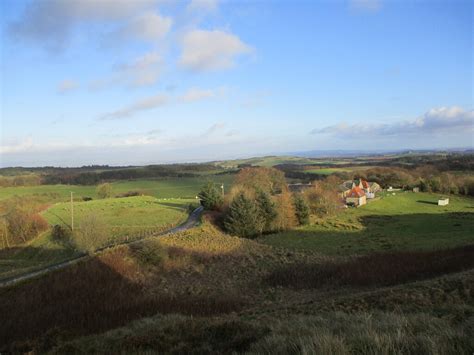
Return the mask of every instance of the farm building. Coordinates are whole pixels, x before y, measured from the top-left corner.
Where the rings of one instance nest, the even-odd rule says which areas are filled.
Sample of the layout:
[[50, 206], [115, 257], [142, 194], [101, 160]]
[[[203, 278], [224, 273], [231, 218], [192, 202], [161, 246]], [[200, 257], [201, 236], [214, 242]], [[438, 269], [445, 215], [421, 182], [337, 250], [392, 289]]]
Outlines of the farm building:
[[438, 205], [441, 206], [445, 206], [449, 204], [449, 198], [440, 198], [438, 201]]
[[346, 204], [352, 204], [355, 206], [360, 206], [366, 204], [366, 194], [364, 190], [358, 186], [354, 186], [346, 196]]
[[350, 180], [343, 183], [337, 188], [340, 193], [342, 198], [347, 198], [348, 195], [352, 193], [352, 190], [356, 187], [362, 190], [365, 194], [366, 198], [375, 198], [375, 193], [381, 191], [381, 188], [379, 184], [375, 182], [369, 182], [362, 179], [354, 180], [354, 181]]

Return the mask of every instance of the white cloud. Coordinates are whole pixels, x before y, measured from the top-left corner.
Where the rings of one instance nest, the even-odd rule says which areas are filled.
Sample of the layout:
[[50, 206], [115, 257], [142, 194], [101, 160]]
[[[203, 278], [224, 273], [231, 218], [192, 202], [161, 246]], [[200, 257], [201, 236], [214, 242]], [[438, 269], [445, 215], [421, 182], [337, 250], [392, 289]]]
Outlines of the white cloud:
[[63, 94], [72, 91], [78, 88], [79, 86], [80, 85], [76, 82], [72, 80], [66, 79], [59, 83], [58, 85], [57, 92]]
[[213, 12], [217, 10], [218, 6], [218, 0], [191, 0], [187, 7], [187, 11], [194, 12]]
[[157, 83], [161, 74], [164, 63], [162, 57], [156, 52], [150, 52], [136, 58], [132, 62], [123, 64], [116, 66], [115, 73], [108, 77], [94, 80], [89, 83], [89, 88], [92, 90], [98, 90], [113, 86], [122, 85], [133, 87], [151, 86]]
[[169, 99], [167, 95], [159, 94], [138, 101], [128, 106], [122, 108], [118, 110], [102, 115], [99, 119], [102, 120], [109, 120], [125, 118], [129, 117], [139, 112], [144, 111], [151, 110], [164, 105], [167, 104]]
[[108, 0], [75, 0], [71, 1], [61, 0], [43, 0], [41, 1], [31, 1], [27, 3], [23, 12], [19, 18], [8, 26], [9, 32], [21, 40], [25, 40], [38, 43], [52, 50], [59, 50], [64, 48], [68, 42], [75, 28], [82, 22], [107, 22], [123, 20], [149, 9], [155, 6], [156, 0], [116, 0], [112, 1]]
[[381, 8], [382, 4], [381, 5], [381, 0], [350, 0], [350, 3], [351, 7], [357, 10], [368, 11], [373, 12], [377, 11]]
[[136, 86], [142, 86], [153, 85], [158, 81], [161, 70], [163, 63], [161, 56], [155, 52], [150, 52], [140, 57], [136, 58], [133, 63], [124, 65], [120, 68], [122, 73], [128, 78], [127, 80], [131, 85]]
[[209, 89], [204, 89], [192, 88], [180, 97], [181, 100], [185, 102], [192, 102], [202, 100], [202, 99], [213, 98], [215, 95], [214, 91]]
[[133, 18], [127, 23], [115, 31], [106, 36], [106, 41], [115, 42], [123, 41], [125, 39], [137, 39], [151, 42], [155, 42], [164, 38], [169, 32], [174, 21], [169, 17], [165, 17], [155, 12], [148, 11]]
[[211, 98], [215, 98], [221, 96], [225, 93], [225, 88], [221, 87], [222, 88], [214, 89], [210, 89], [192, 88], [187, 91], [182, 95], [179, 98], [180, 101], [185, 102], [191, 102], [198, 101]]
[[474, 110], [467, 111], [459, 107], [449, 107], [433, 108], [417, 119], [409, 121], [405, 121], [383, 124], [364, 124], [348, 125], [344, 123], [315, 129], [310, 133], [315, 134], [326, 134], [343, 137], [354, 137], [363, 136], [367, 137], [386, 136], [427, 135], [450, 133], [474, 133]]
[[205, 71], [221, 70], [230, 68], [235, 65], [236, 58], [240, 55], [246, 54], [252, 51], [251, 47], [242, 42], [236, 35], [218, 30], [209, 31], [205, 30], [192, 30], [184, 35], [182, 42], [182, 52], [179, 61], [182, 66], [190, 70], [198, 72]]

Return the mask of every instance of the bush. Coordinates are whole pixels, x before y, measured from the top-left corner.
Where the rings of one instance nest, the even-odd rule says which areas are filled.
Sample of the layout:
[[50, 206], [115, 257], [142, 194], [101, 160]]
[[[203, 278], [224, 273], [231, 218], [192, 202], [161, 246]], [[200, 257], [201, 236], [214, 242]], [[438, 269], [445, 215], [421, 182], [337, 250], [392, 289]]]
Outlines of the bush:
[[107, 183], [103, 183], [103, 184], [98, 185], [96, 189], [96, 194], [97, 192], [98, 197], [103, 199], [106, 198], [110, 198], [112, 195], [113, 190], [111, 184]]
[[86, 197], [86, 196], [81, 199], [85, 202], [93, 200], [93, 198], [91, 197]]
[[208, 182], [201, 190], [198, 195], [204, 208], [208, 210], [219, 210], [223, 203], [223, 199], [222, 192], [220, 187], [214, 183]]
[[22, 206], [14, 206], [12, 210], [5, 216], [6, 227], [9, 239], [12, 244], [26, 243], [28, 241], [36, 237], [40, 233], [48, 229], [48, 222], [40, 215], [36, 213], [33, 213], [26, 208], [22, 208]]
[[77, 230], [74, 230], [74, 243], [77, 249], [89, 253], [93, 253], [97, 249], [106, 245], [107, 240], [109, 235], [107, 226], [101, 218], [95, 214], [90, 214], [83, 218], [78, 227]]
[[128, 191], [126, 192], [115, 195], [117, 196], [114, 197], [119, 198], [123, 198], [127, 197], [140, 196], [140, 192], [138, 191]]
[[71, 230], [67, 227], [60, 225], [54, 225], [51, 232], [51, 236], [53, 240], [60, 242], [68, 241], [70, 239], [71, 235]]
[[295, 214], [298, 221], [299, 225], [305, 225], [309, 223], [310, 211], [308, 204], [304, 197], [300, 194], [295, 194], [293, 199], [295, 210]]

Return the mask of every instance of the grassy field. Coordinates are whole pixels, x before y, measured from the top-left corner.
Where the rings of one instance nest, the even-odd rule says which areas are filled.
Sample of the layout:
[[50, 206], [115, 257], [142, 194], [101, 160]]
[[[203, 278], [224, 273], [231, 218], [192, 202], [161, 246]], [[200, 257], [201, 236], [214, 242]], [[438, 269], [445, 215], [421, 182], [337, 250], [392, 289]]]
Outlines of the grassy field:
[[[136, 196], [138, 197], [114, 198], [84, 202], [75, 202], [74, 211], [76, 231], [80, 228], [82, 220], [92, 214], [96, 215], [106, 226], [109, 237], [106, 245], [137, 239], [166, 230], [183, 222], [188, 217], [187, 208], [189, 204], [196, 203], [194, 199], [158, 199], [148, 196]], [[70, 243], [61, 243], [53, 241], [49, 230], [25, 245], [21, 245], [7, 250], [0, 250], [0, 278], [9, 277], [69, 259], [79, 253]], [[51, 225], [57, 224], [70, 225], [70, 203], [57, 203], [42, 213]]]
[[304, 170], [304, 172], [309, 174], [324, 175], [330, 175], [334, 173], [343, 172], [353, 172], [359, 170], [363, 170], [373, 168], [373, 166], [367, 166], [363, 165], [365, 166], [355, 166], [339, 168], [338, 167], [330, 168], [324, 168], [316, 169], [318, 168]]
[[[83, 219], [93, 214], [99, 217], [110, 229], [110, 234], [111, 238], [121, 237], [130, 235], [134, 237], [143, 233], [153, 232], [176, 225], [184, 221], [187, 217], [187, 207], [189, 204], [196, 203], [195, 199], [159, 199], [149, 196], [134, 196], [136, 197], [118, 198], [113, 198], [74, 203], [74, 216], [76, 227], [80, 226]], [[70, 203], [66, 202], [55, 204], [44, 212], [43, 215], [51, 225], [58, 224], [65, 224], [70, 225]]]
[[[226, 235], [205, 221], [197, 228], [158, 239], [148, 238], [137, 244], [119, 246], [88, 260], [20, 286], [0, 290], [0, 312], [5, 318], [0, 324], [0, 351], [24, 351], [34, 349], [43, 353], [90, 353], [115, 352], [138, 353], [261, 353], [385, 354], [396, 353], [425, 354], [448, 353], [457, 354], [472, 353], [471, 328], [474, 305], [471, 292], [474, 273], [460, 260], [446, 275], [432, 260], [437, 254], [417, 254], [418, 263], [394, 285], [370, 287], [357, 284], [335, 285], [331, 282], [309, 289], [293, 287], [282, 282], [277, 288], [268, 282], [268, 276], [282, 266], [309, 265], [330, 271], [329, 265], [345, 266], [348, 260], [299, 251], [288, 251], [253, 241]], [[388, 277], [386, 270], [379, 274], [377, 265], [385, 261], [379, 257], [376, 265], [370, 269], [368, 276]], [[466, 258], [474, 255], [472, 249], [447, 253], [455, 263], [459, 252]]]
[[[117, 181], [112, 183], [114, 194], [123, 193], [129, 191], [138, 191], [159, 198], [194, 198], [204, 184], [210, 180], [219, 183], [224, 183], [226, 187], [231, 185], [233, 180], [233, 175], [209, 175], [209, 176], [186, 178], [176, 178], [144, 180]], [[37, 185], [39, 186], [15, 187], [4, 187], [0, 188], [0, 201], [15, 196], [31, 196], [35, 195], [48, 197], [53, 201], [68, 200], [71, 191], [75, 193], [75, 198], [79, 200], [83, 197], [89, 197], [96, 198], [96, 186], [60, 185]]]
[[312, 250], [322, 254], [335, 255], [367, 254], [373, 252], [397, 250], [412, 250], [444, 248], [474, 243], [474, 199], [456, 196], [451, 196], [449, 206], [437, 206], [438, 194], [400, 192], [395, 195], [387, 195], [362, 207], [344, 210], [335, 216], [313, 220], [313, 224], [290, 231], [266, 236], [259, 240], [270, 245], [292, 249]]

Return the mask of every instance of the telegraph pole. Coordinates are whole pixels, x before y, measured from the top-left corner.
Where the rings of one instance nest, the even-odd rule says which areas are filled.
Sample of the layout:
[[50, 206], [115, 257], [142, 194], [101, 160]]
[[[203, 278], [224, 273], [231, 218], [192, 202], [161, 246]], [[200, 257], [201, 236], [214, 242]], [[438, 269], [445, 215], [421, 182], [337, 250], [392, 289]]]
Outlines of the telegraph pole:
[[74, 218], [73, 201], [73, 193], [75, 193], [71, 191], [70, 193], [70, 197], [71, 213], [71, 230], [74, 230]]

